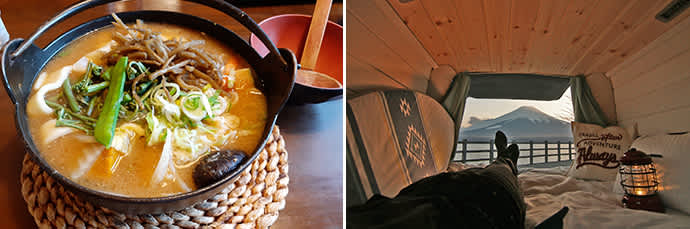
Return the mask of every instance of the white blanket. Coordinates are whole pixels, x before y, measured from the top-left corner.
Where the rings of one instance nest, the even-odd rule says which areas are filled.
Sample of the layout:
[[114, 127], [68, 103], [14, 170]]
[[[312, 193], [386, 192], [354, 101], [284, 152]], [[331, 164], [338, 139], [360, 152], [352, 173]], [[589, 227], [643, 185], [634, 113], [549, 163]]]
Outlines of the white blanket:
[[532, 228], [565, 206], [569, 207], [569, 211], [564, 219], [564, 228], [690, 228], [690, 216], [668, 208], [665, 214], [639, 210], [634, 210], [623, 208], [621, 203], [622, 195], [613, 193], [612, 188], [613, 182], [588, 181], [571, 178], [563, 175], [567, 171], [568, 167], [557, 167], [545, 169], [523, 169], [519, 176], [519, 182], [524, 193], [525, 201], [527, 206], [526, 221], [527, 228]]

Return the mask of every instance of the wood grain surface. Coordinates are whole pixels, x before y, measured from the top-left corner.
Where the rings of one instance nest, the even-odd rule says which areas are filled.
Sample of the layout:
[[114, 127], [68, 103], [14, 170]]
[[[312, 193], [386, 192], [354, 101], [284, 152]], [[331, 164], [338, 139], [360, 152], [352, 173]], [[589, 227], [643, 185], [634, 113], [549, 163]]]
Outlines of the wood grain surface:
[[365, 64], [349, 65], [347, 70], [358, 74], [348, 74], [348, 92], [362, 93], [372, 88], [400, 88], [428, 92], [426, 81], [432, 69], [442, 65], [450, 66], [457, 72], [470, 71], [496, 73], [536, 73], [550, 75], [571, 75], [607, 72], [625, 61], [690, 15], [690, 11], [686, 10], [670, 21], [665, 23], [655, 19], [655, 15], [674, 0], [442, 0], [349, 0], [347, 4], [348, 38], [347, 61]]
[[[342, 99], [314, 105], [287, 106], [281, 114], [278, 121], [282, 133], [286, 140], [290, 166], [290, 191], [285, 208], [273, 228], [342, 228], [342, 156], [343, 142], [342, 129], [343, 119]], [[14, 106], [4, 91], [0, 96], [0, 148], [4, 155], [0, 161], [0, 225], [4, 228], [35, 228], [33, 220], [26, 208], [20, 192], [19, 176], [24, 147], [15, 127]], [[128, 11], [140, 9], [177, 11], [202, 17], [218, 23], [235, 32], [246, 40], [250, 33], [233, 20], [220, 12], [197, 4], [177, 1], [149, 0], [114, 3], [88, 10], [68, 19], [51, 30], [38, 40], [37, 45], [43, 46], [63, 32], [88, 20], [116, 12]], [[27, 38], [37, 27], [75, 1], [61, 0], [43, 1], [37, 0], [7, 1], [3, 0], [0, 3], [0, 15], [12, 39], [17, 38]], [[257, 22], [274, 15], [291, 13], [304, 14], [312, 14], [313, 4], [296, 5], [267, 6], [243, 8], [245, 12]], [[343, 15], [342, 3], [334, 3], [329, 19], [341, 23]]]

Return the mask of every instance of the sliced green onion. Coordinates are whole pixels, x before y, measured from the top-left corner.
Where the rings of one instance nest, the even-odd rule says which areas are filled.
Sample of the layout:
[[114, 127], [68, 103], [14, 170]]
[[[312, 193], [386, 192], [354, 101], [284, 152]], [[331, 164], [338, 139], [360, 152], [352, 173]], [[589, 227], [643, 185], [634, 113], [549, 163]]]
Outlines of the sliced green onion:
[[182, 100], [184, 101], [183, 104], [187, 109], [194, 110], [199, 108], [201, 104], [200, 103], [200, 96], [195, 96], [193, 97], [189, 96], [186, 100]]
[[183, 97], [181, 101], [183, 113], [190, 119], [197, 122], [200, 121], [207, 116], [212, 117], [213, 115], [208, 99], [204, 93], [198, 92], [190, 92], [187, 96]]

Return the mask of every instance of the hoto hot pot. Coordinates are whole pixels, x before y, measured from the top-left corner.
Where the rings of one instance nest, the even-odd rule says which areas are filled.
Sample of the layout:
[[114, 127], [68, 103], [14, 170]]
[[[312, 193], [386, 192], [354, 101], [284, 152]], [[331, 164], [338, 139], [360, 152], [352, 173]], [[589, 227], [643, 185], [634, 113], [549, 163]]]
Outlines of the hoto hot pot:
[[139, 19], [149, 22], [173, 24], [203, 32], [227, 45], [244, 58], [256, 73], [255, 79], [256, 85], [266, 96], [268, 113], [266, 126], [259, 144], [248, 159], [243, 161], [238, 168], [222, 179], [210, 185], [189, 192], [171, 196], [148, 198], [136, 198], [99, 191], [82, 186], [59, 173], [44, 160], [31, 135], [26, 110], [26, 106], [34, 80], [49, 61], [72, 41], [91, 32], [111, 25], [112, 17], [106, 16], [86, 22], [59, 36], [43, 49], [32, 43], [48, 29], [63, 20], [84, 10], [115, 1], [116, 0], [87, 0], [73, 5], [61, 12], [41, 26], [37, 30], [31, 37], [25, 40], [20, 38], [9, 41], [2, 48], [0, 64], [5, 88], [15, 107], [15, 117], [18, 130], [23, 138], [27, 150], [35, 161], [51, 176], [63, 186], [74, 193], [79, 197], [96, 205], [131, 214], [144, 213], [158, 213], [182, 209], [209, 198], [219, 192], [237, 179], [239, 174], [255, 160], [263, 148], [271, 133], [278, 115], [289, 97], [293, 87], [297, 64], [294, 54], [286, 49], [277, 49], [256, 23], [243, 11], [222, 0], [188, 0], [219, 10], [236, 20], [258, 37], [271, 52], [262, 58], [248, 43], [233, 32], [213, 22], [194, 16], [175, 12], [159, 11], [141, 11], [125, 12], [116, 14], [126, 23], [132, 23]]

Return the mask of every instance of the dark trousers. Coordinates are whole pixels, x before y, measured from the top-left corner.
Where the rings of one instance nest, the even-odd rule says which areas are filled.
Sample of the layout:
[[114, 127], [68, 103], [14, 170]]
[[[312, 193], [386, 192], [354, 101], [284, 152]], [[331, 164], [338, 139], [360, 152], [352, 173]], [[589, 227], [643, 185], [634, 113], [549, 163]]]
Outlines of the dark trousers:
[[525, 212], [524, 200], [517, 180], [515, 163], [504, 158], [500, 158], [484, 168], [472, 168], [457, 172], [443, 173], [420, 180], [401, 190], [398, 195], [393, 198], [389, 198], [378, 195], [373, 196], [363, 205], [347, 208], [347, 228], [524, 228]]

